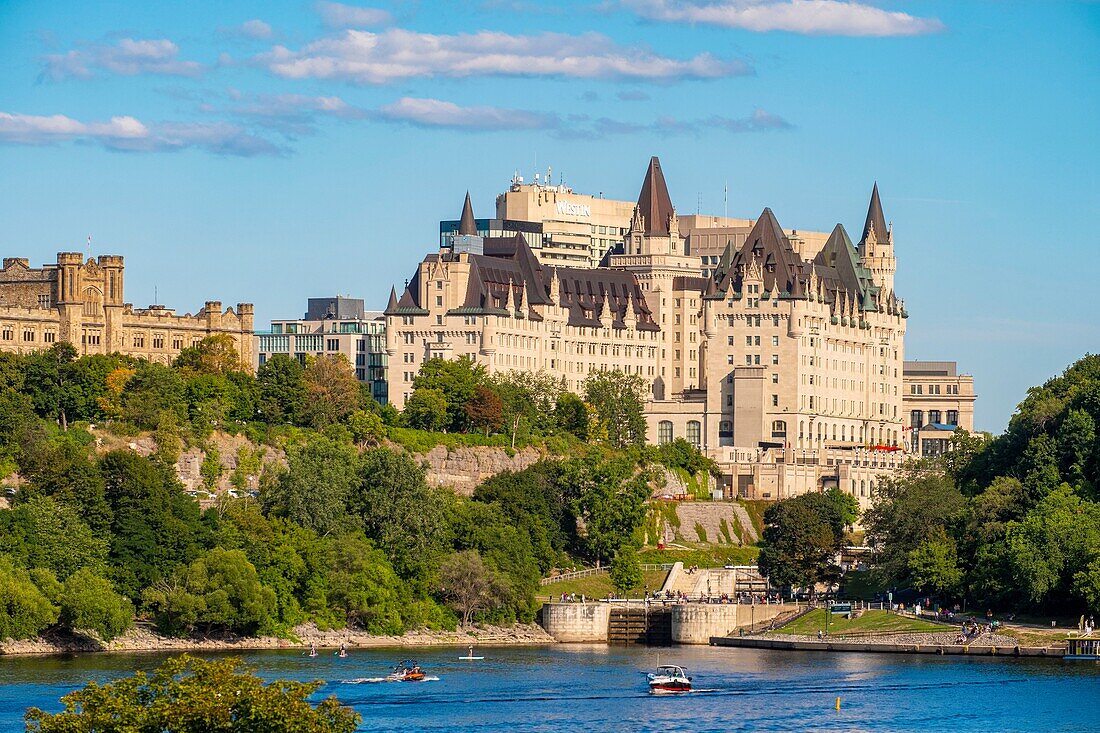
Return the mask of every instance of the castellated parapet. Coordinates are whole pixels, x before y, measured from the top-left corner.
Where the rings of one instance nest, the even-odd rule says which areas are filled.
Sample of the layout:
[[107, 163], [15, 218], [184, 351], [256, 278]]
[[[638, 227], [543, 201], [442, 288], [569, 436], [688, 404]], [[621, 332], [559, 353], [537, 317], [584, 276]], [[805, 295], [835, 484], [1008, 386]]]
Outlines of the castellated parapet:
[[27, 353], [44, 349], [63, 341], [71, 343], [81, 355], [119, 353], [168, 364], [185, 348], [196, 345], [207, 336], [225, 334], [232, 338], [245, 363], [250, 362], [254, 346], [254, 312], [252, 303], [241, 303], [223, 310], [221, 301], [207, 301], [199, 313], [179, 315], [162, 305], [135, 308], [124, 298], [124, 257], [117, 255], [103, 255], [85, 260], [80, 252], [59, 252], [54, 263], [31, 269], [28, 258], [4, 258], [0, 276], [0, 351]]

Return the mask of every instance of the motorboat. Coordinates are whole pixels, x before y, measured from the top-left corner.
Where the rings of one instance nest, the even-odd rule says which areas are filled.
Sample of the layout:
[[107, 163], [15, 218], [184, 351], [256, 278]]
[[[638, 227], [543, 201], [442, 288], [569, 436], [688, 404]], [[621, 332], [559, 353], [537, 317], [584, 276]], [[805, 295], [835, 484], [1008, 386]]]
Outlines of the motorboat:
[[659, 665], [655, 672], [648, 673], [649, 688], [652, 693], [669, 693], [688, 692], [692, 691], [691, 677], [687, 676], [686, 672], [682, 667], [675, 665]]
[[425, 679], [425, 674], [418, 664], [410, 660], [406, 660], [395, 666], [394, 670], [384, 679], [387, 681], [403, 681], [407, 682], [422, 681]]

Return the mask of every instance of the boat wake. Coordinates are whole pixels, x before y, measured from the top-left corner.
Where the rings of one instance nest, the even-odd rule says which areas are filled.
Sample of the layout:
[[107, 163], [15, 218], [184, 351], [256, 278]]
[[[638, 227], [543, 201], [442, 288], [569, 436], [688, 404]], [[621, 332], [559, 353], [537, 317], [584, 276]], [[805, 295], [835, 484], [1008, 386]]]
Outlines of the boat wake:
[[[398, 682], [403, 681], [385, 677], [373, 677], [371, 678], [356, 678], [341, 680], [339, 684], [367, 684], [393, 682]], [[439, 681], [441, 677], [435, 676], [425, 676], [420, 682]]]

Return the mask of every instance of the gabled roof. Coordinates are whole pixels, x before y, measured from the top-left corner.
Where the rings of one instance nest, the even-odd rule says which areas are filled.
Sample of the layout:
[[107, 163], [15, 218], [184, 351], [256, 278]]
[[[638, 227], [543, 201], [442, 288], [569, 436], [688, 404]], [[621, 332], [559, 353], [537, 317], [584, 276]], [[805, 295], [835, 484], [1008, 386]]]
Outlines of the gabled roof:
[[669, 219], [674, 211], [658, 158], [654, 155], [650, 161], [638, 199], [636, 212], [644, 218], [645, 235], [669, 236]]
[[467, 190], [460, 219], [458, 233], [460, 235], [470, 235], [477, 236], [477, 231], [476, 224], [473, 213], [471, 200], [469, 192]]
[[820, 252], [815, 257], [813, 263], [817, 277], [821, 280], [828, 300], [836, 292], [847, 292], [857, 299], [857, 305], [862, 310], [874, 310], [873, 296], [877, 291], [871, 272], [866, 268], [842, 225], [838, 223]]
[[876, 181], [873, 189], [863, 232], [860, 241], [861, 245], [866, 242], [873, 228], [878, 241], [886, 242], [888, 234], [888, 230], [882, 208]]
[[732, 286], [733, 291], [740, 291], [742, 278], [754, 257], [760, 267], [765, 291], [770, 291], [778, 284], [778, 292], [798, 296], [801, 292], [800, 281], [804, 263], [794, 250], [770, 208], [765, 208], [741, 247], [735, 251], [732, 241], [728, 245], [714, 274], [719, 298]]

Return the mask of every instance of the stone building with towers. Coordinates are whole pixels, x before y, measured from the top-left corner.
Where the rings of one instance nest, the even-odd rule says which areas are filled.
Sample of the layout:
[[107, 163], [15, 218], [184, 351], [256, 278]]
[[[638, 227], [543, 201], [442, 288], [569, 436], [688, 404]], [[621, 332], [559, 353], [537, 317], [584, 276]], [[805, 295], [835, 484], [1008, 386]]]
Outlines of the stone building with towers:
[[245, 363], [250, 362], [253, 349], [253, 304], [245, 303], [223, 310], [220, 301], [207, 301], [199, 313], [180, 315], [159, 304], [138, 310], [124, 300], [124, 262], [121, 256], [105, 255], [85, 260], [80, 252], [62, 252], [57, 255], [56, 263], [33, 269], [26, 258], [5, 258], [0, 273], [0, 351], [27, 353], [48, 348], [56, 342], [69, 342], [81, 355], [119, 353], [168, 364], [184, 349], [194, 345], [207, 336], [224, 333], [233, 339]]
[[[867, 504], [876, 483], [900, 464], [908, 444], [904, 431], [908, 417], [902, 405], [907, 310], [894, 290], [894, 240], [875, 184], [859, 239], [854, 243], [841, 223], [829, 233], [786, 231], [770, 208], [755, 219], [680, 222], [658, 158], [651, 158], [621, 246], [605, 256], [599, 267], [554, 266], [536, 256], [520, 231], [491, 237], [478, 230], [468, 196], [455, 231], [421, 262], [401, 295], [393, 289], [385, 312], [390, 399], [400, 409], [411, 391], [413, 379], [425, 359], [467, 357], [484, 364], [490, 373], [512, 370], [545, 371], [579, 392], [589, 371], [613, 368], [643, 376], [650, 386], [646, 407], [649, 441], [659, 443], [683, 437], [716, 461], [722, 470], [720, 489], [726, 496], [777, 499], [836, 486]], [[707, 247], [705, 259], [690, 243], [693, 236]], [[717, 239], [727, 238], [719, 255]]]

